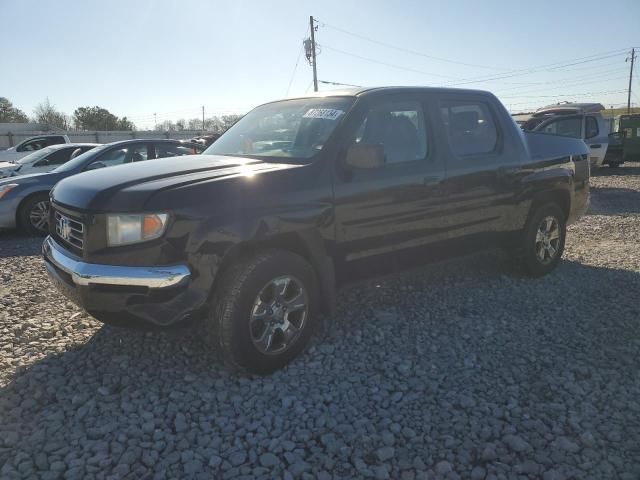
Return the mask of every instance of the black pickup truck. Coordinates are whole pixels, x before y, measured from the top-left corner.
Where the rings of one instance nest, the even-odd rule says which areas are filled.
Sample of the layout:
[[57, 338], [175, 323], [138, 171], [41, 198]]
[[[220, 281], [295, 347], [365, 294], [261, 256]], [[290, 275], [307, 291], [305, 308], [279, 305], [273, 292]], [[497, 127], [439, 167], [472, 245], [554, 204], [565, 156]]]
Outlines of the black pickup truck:
[[51, 277], [63, 293], [99, 320], [122, 325], [143, 323], [164, 327], [202, 315], [210, 340], [230, 365], [254, 372], [268, 372], [280, 367], [301, 352], [321, 314], [332, 313], [338, 276], [356, 262], [375, 262], [382, 256], [408, 250], [425, 252], [449, 245], [499, 245], [507, 247], [529, 275], [543, 275], [555, 268], [563, 252], [566, 226], [586, 212], [589, 196], [588, 148], [581, 140], [540, 133], [523, 133], [493, 94], [480, 91], [432, 88], [389, 87], [340, 91], [264, 104], [251, 111], [200, 156], [125, 165], [81, 174], [60, 181], [51, 192], [50, 233], [43, 245], [44, 260]]

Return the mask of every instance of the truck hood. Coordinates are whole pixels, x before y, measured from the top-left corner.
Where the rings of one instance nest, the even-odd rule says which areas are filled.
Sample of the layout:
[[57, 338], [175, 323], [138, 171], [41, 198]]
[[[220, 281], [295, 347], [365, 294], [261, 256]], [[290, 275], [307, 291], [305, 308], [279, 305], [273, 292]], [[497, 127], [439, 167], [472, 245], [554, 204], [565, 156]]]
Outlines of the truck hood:
[[111, 211], [128, 212], [144, 210], [149, 199], [156, 194], [168, 190], [187, 187], [196, 184], [216, 182], [235, 177], [259, 175], [271, 171], [301, 167], [296, 164], [271, 163], [249, 158], [213, 155], [194, 155], [159, 159], [99, 169], [74, 175], [59, 182], [52, 191], [53, 200], [57, 203], [77, 210], [97, 212]]

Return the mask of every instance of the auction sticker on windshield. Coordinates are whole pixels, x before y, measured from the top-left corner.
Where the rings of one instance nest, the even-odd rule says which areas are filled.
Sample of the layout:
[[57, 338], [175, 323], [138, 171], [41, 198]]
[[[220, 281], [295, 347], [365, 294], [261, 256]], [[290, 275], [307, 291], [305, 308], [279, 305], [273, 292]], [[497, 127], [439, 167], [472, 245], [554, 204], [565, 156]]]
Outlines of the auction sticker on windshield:
[[315, 118], [322, 119], [335, 120], [341, 116], [345, 111], [334, 109], [312, 108], [307, 111], [303, 116], [303, 118]]

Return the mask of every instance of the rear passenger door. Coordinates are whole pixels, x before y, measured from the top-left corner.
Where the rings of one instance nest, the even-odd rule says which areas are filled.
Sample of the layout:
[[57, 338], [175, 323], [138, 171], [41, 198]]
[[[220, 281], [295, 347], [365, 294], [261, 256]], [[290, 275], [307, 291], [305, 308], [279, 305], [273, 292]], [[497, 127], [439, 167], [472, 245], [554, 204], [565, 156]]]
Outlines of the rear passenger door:
[[498, 115], [491, 98], [472, 94], [466, 95], [446, 94], [440, 96], [437, 114], [439, 118], [438, 126], [441, 130], [439, 138], [447, 172], [444, 184], [447, 200], [448, 212], [445, 218], [449, 239], [496, 233], [510, 229], [508, 222], [516, 193], [517, 185], [515, 178], [519, 165], [519, 156], [510, 150], [513, 144], [505, 142], [504, 134], [507, 130], [507, 125], [500, 124], [502, 116]]
[[[373, 97], [359, 107], [346, 125], [342, 156], [338, 159], [334, 184], [336, 227], [336, 234], [341, 252], [348, 261], [421, 245], [437, 234], [440, 223], [439, 212], [442, 206], [440, 183], [444, 177], [444, 168], [432, 145], [432, 137], [429, 132], [423, 97], [416, 95], [387, 95], [383, 97]], [[343, 165], [347, 150], [352, 144], [383, 145], [385, 154], [385, 164], [377, 168], [360, 169]]]

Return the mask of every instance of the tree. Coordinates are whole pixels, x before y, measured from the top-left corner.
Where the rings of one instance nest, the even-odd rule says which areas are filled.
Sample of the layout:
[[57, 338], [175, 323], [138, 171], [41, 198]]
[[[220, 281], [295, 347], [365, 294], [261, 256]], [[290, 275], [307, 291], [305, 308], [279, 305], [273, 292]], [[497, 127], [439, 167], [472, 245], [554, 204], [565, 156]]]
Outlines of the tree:
[[44, 123], [54, 127], [67, 130], [68, 126], [67, 116], [55, 108], [55, 105], [51, 104], [47, 97], [44, 101], [37, 105], [34, 111], [35, 120], [39, 123]]
[[98, 106], [92, 107], [79, 107], [74, 112], [73, 118], [76, 128], [83, 130], [129, 130], [132, 128], [120, 128], [124, 126], [133, 127], [133, 124], [124, 118], [126, 125], [122, 124], [121, 120], [115, 115], [103, 108]]
[[177, 130], [180, 131], [184, 130], [186, 126], [186, 120], [184, 119], [180, 119], [178, 120], [177, 120], [175, 125]]
[[234, 124], [243, 117], [241, 116], [243, 115], [234, 114], [230, 114], [232, 115], [223, 115], [221, 118], [223, 126], [223, 131], [225, 131], [229, 129]]
[[188, 129], [191, 130], [201, 130], [202, 128], [202, 120], [197, 118], [193, 118], [188, 120]]
[[135, 130], [135, 124], [132, 122], [128, 120], [126, 116], [123, 117], [118, 119], [117, 126], [117, 130], [126, 131], [131, 131]]
[[28, 118], [26, 114], [21, 110], [13, 106], [12, 102], [10, 102], [6, 97], [0, 97], [0, 123], [24, 123], [28, 122]]
[[174, 131], [177, 129], [175, 124], [171, 121], [170, 120], [166, 120], [156, 125], [155, 126], [155, 130], [162, 131]]

